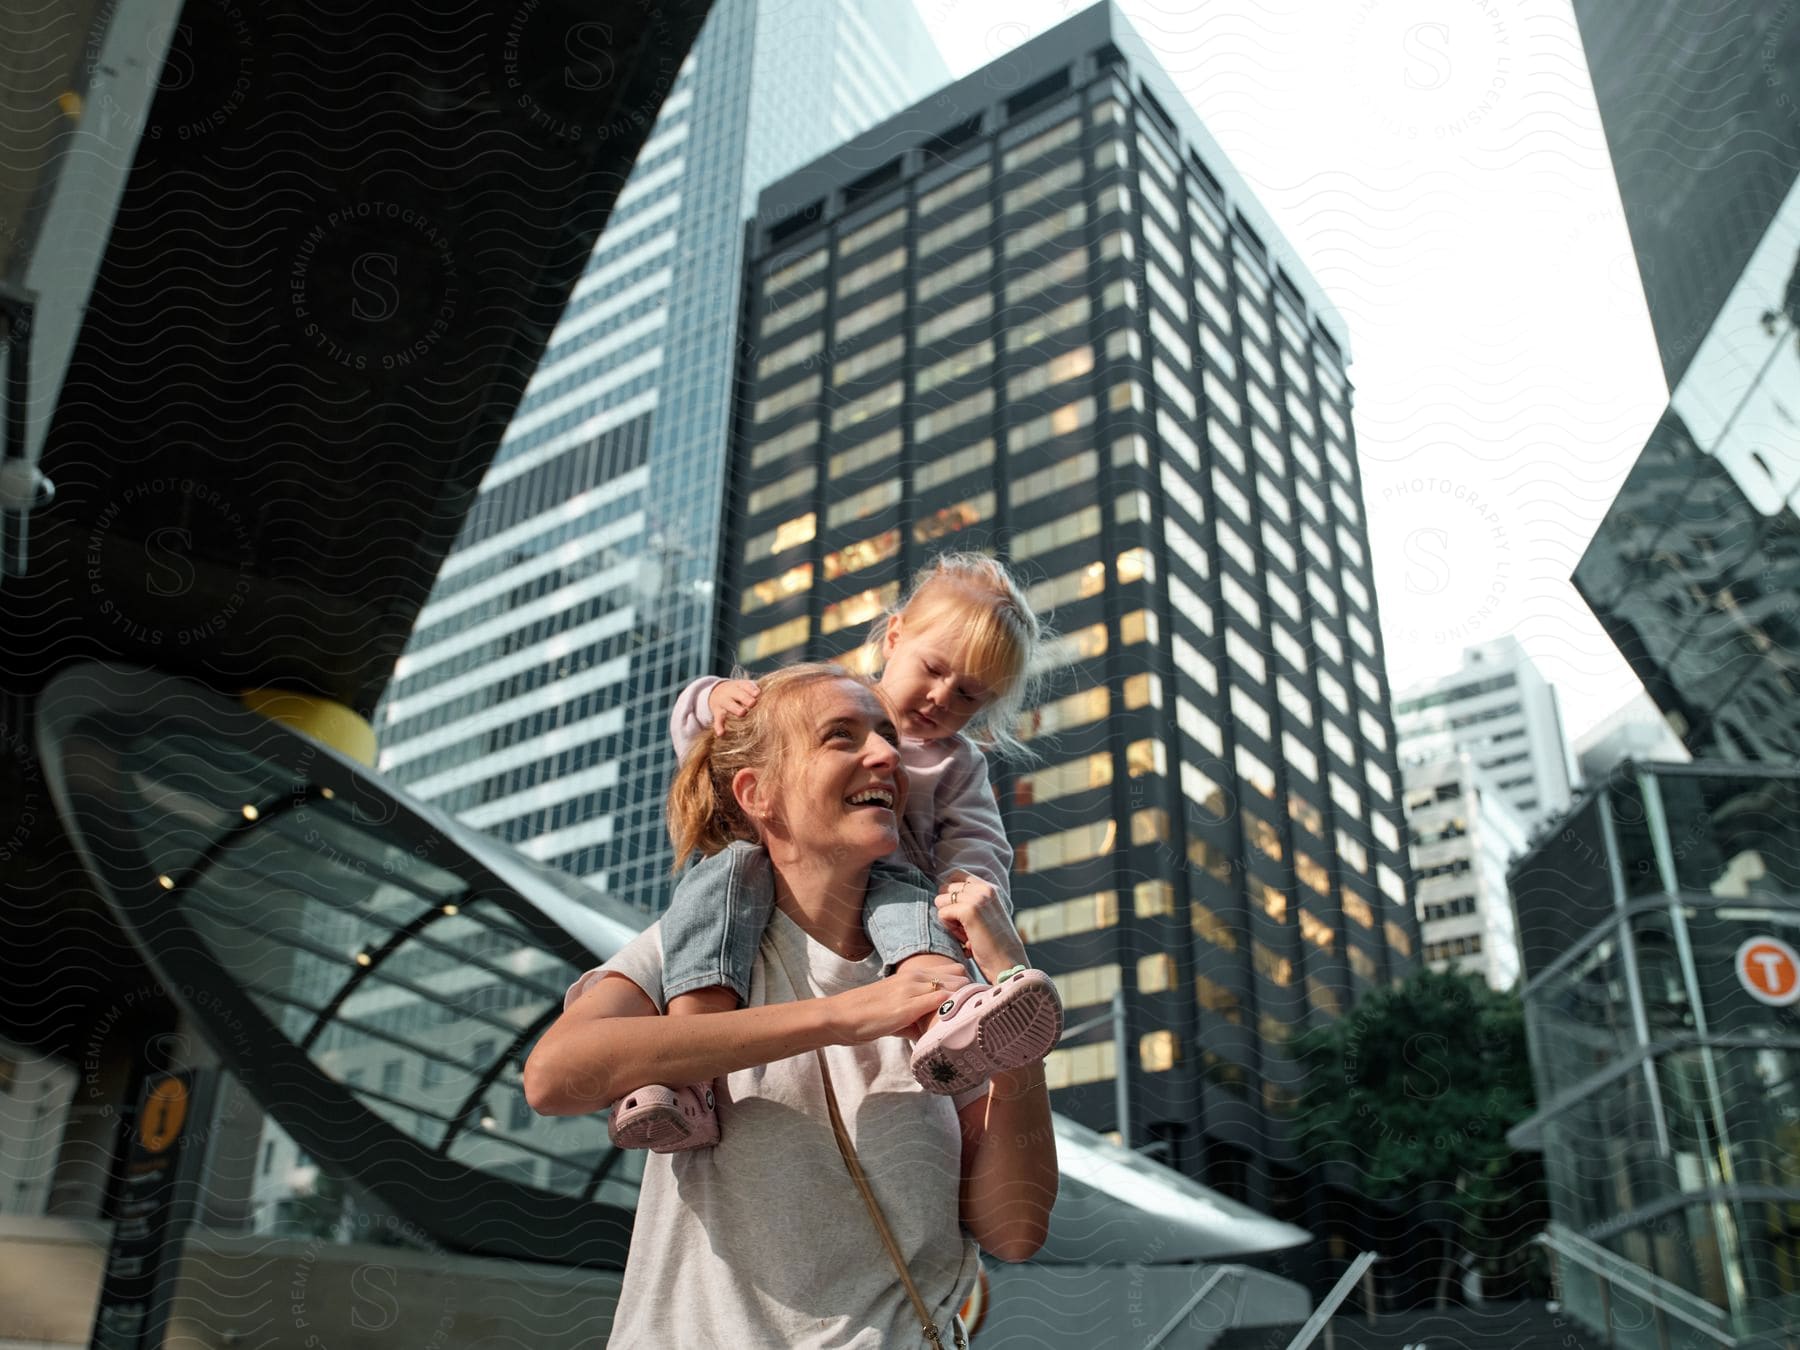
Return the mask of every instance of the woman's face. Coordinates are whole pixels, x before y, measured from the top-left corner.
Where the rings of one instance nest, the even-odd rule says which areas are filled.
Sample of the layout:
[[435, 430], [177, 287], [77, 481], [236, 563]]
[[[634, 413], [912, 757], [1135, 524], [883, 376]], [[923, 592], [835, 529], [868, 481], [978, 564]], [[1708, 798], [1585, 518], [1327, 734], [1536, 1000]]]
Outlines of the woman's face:
[[906, 783], [897, 748], [897, 732], [885, 707], [870, 688], [851, 680], [832, 680], [806, 691], [809, 706], [796, 723], [783, 781], [771, 786], [772, 832], [783, 836], [803, 854], [864, 865], [886, 856], [899, 846], [898, 820], [905, 807]]

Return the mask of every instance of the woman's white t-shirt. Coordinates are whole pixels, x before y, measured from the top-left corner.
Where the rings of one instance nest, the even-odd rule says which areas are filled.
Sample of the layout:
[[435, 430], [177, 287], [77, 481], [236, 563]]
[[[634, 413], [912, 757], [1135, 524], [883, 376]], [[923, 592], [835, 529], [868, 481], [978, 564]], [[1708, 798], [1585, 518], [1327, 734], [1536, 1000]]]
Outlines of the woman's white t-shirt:
[[[715, 1148], [648, 1156], [623, 1284], [609, 1345], [640, 1350], [692, 1350], [696, 1347], [869, 1350], [925, 1345], [919, 1321], [837, 1147], [827, 1113], [818, 1061], [809, 1053], [727, 1076], [719, 1094], [720, 1143]], [[985, 1092], [985, 1086], [955, 1099], [925, 1093], [910, 1074], [908, 1041], [891, 1036], [869, 1044], [825, 1049], [840, 1109], [866, 1174], [946, 1345], [952, 1344], [951, 1322], [978, 1273], [976, 1245], [959, 1224], [960, 1140], [957, 1108]], [[765, 932], [754, 966], [748, 1007], [834, 994], [880, 979], [880, 957], [848, 962], [815, 941], [778, 909]], [[623, 974], [663, 1009], [660, 926], [655, 924], [604, 965], [578, 978], [564, 999], [568, 1007], [603, 973]]]

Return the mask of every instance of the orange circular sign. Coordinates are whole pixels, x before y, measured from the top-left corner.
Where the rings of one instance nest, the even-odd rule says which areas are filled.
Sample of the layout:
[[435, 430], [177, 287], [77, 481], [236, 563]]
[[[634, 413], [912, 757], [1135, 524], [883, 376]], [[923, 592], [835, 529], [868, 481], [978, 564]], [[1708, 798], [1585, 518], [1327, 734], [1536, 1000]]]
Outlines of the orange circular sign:
[[138, 1123], [138, 1133], [141, 1146], [149, 1153], [159, 1153], [169, 1148], [179, 1136], [188, 1108], [188, 1091], [186, 1083], [179, 1077], [165, 1077], [154, 1085], [147, 1095], [142, 1115]]
[[1780, 939], [1760, 935], [1746, 941], [1737, 950], [1735, 966], [1740, 983], [1757, 1000], [1770, 1006], [1788, 1006], [1800, 1001], [1800, 955], [1792, 945]]

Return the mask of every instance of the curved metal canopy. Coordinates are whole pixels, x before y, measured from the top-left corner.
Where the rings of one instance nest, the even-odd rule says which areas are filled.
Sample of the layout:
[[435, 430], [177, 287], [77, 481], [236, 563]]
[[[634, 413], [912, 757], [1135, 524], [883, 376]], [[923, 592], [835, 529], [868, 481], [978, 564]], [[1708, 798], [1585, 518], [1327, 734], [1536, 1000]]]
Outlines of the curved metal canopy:
[[[409, 799], [369, 770], [186, 679], [92, 663], [67, 670], [46, 687], [39, 709], [38, 743], [54, 802], [94, 879], [154, 968], [266, 1111], [315, 1159], [451, 1249], [572, 1265], [622, 1266], [643, 1157], [611, 1150], [601, 1117], [544, 1118], [522, 1109], [521, 1067], [576, 975], [614, 953], [641, 930], [644, 916]], [[1234, 1203], [1061, 1117], [1055, 1123], [1063, 1183], [1042, 1260], [1084, 1264], [1215, 1259], [1295, 1246], [1308, 1234]], [[405, 1068], [385, 1082], [373, 1070], [398, 1058]]]

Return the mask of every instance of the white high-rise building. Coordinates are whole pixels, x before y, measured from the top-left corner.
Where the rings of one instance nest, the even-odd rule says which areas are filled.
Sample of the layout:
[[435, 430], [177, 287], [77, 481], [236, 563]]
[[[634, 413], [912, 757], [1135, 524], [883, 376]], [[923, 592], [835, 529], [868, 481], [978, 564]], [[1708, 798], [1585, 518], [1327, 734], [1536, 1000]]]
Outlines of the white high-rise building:
[[381, 767], [422, 799], [648, 910], [666, 898], [671, 862], [661, 811], [671, 766], [666, 714], [678, 689], [713, 665], [713, 595], [729, 432], [745, 220], [760, 188], [946, 82], [949, 73], [908, 0], [720, 0], [666, 97], [655, 126], [503, 440], [377, 712]]
[[1493, 989], [1510, 988], [1521, 970], [1516, 925], [1505, 880], [1510, 859], [1524, 851], [1528, 825], [1470, 753], [1455, 750], [1435, 759], [1404, 765], [1402, 775], [1423, 960], [1434, 970], [1452, 969], [1481, 975]]
[[1515, 637], [1508, 635], [1466, 649], [1459, 670], [1404, 688], [1395, 700], [1394, 717], [1401, 766], [1424, 764], [1460, 752], [1469, 754], [1476, 767], [1493, 780], [1494, 788], [1530, 827], [1564, 808], [1573, 796], [1570, 757], [1553, 688], [1544, 680]]

